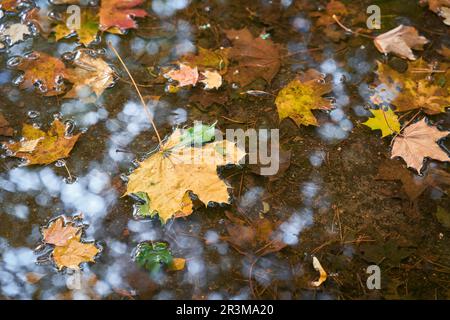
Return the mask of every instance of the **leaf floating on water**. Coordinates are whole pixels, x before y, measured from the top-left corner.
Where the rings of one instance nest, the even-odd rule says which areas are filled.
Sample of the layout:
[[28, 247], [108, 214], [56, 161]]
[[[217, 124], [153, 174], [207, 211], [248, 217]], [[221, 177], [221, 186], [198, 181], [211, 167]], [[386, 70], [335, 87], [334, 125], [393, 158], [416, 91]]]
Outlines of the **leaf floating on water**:
[[182, 87], [191, 85], [195, 86], [197, 84], [199, 76], [198, 69], [197, 67], [193, 68], [187, 65], [180, 63], [179, 68], [179, 69], [170, 71], [163, 75], [165, 77], [175, 81], [178, 81], [178, 87]]
[[216, 71], [212, 71], [212, 72], [207, 70], [207, 71], [200, 73], [204, 76], [204, 80], [199, 81], [205, 84], [205, 88], [206, 90], [213, 89], [219, 89], [222, 84], [222, 76]]
[[9, 143], [5, 143], [6, 148], [13, 152], [14, 157], [22, 158], [27, 160], [26, 165], [43, 164], [49, 164], [63, 158], [67, 158], [81, 134], [78, 134], [70, 137], [65, 135], [66, 129], [65, 125], [58, 120], [55, 120], [47, 133], [28, 124], [24, 124], [22, 131], [22, 133], [24, 140], [20, 142]]
[[48, 227], [42, 229], [43, 241], [48, 244], [51, 244], [57, 246], [63, 246], [67, 245], [68, 241], [73, 238], [76, 238], [79, 234], [82, 228], [78, 227], [75, 227], [72, 222], [66, 222], [64, 216], [60, 216], [49, 224]]
[[206, 49], [198, 46], [198, 51], [197, 55], [192, 55], [192, 54], [184, 56], [180, 60], [188, 64], [193, 67], [197, 67], [201, 70], [212, 69], [218, 70], [221, 75], [227, 73], [229, 63], [228, 56], [230, 48], [223, 48], [215, 50]]
[[6, 12], [9, 12], [14, 13], [18, 12], [19, 6], [22, 1], [20, 0], [2, 0], [0, 3], [0, 9]]
[[410, 60], [417, 60], [413, 53], [411, 49], [418, 50], [423, 50], [423, 46], [429, 42], [425, 37], [419, 36], [418, 32], [414, 27], [401, 25], [389, 31], [378, 36], [374, 39], [374, 43], [377, 49], [382, 53], [392, 53], [397, 55], [402, 58], [406, 58]]
[[185, 259], [181, 258], [174, 258], [171, 252], [167, 243], [163, 242], [153, 242], [149, 243], [145, 242], [138, 245], [135, 256], [135, 261], [139, 266], [148, 270], [151, 274], [155, 274], [159, 272], [164, 265], [168, 270], [173, 271], [179, 271], [184, 269], [185, 265]]
[[63, 62], [56, 58], [41, 52], [34, 52], [29, 56], [22, 58], [16, 68], [19, 70], [24, 71], [24, 81], [18, 86], [22, 89], [32, 88], [36, 87], [37, 91], [45, 96], [53, 96], [62, 94], [64, 88], [62, 82], [61, 84], [62, 79], [66, 79], [68, 76], [67, 70]]
[[[395, 112], [401, 112], [422, 108], [424, 112], [431, 115], [445, 112], [446, 107], [450, 105], [450, 96], [448, 93], [450, 89], [450, 81], [447, 80], [450, 74], [450, 66], [444, 62], [438, 66], [440, 72], [435, 74], [436, 70], [422, 59], [408, 63], [408, 70], [404, 73], [399, 73], [387, 65], [378, 62], [378, 67], [377, 74], [383, 88], [381, 94], [394, 96], [391, 102], [396, 108]], [[376, 94], [370, 100], [377, 102]], [[429, 75], [434, 75], [433, 80], [429, 80]]]
[[107, 1], [102, 1], [99, 12], [100, 20], [100, 27], [103, 32], [111, 28], [117, 28], [121, 30], [135, 29], [138, 27], [136, 21], [133, 19], [137, 17], [142, 18], [148, 16], [147, 10], [136, 8], [144, 3], [144, 0], [109, 0]]
[[330, 110], [332, 107], [330, 100], [323, 98], [322, 96], [332, 91], [331, 85], [325, 83], [321, 83], [318, 79], [313, 79], [305, 81], [297, 79], [292, 81], [278, 93], [275, 103], [276, 104], [280, 120], [287, 118], [291, 118], [298, 126], [303, 125], [307, 126], [310, 125], [318, 126], [317, 120], [311, 110], [317, 109], [324, 110]]
[[370, 109], [370, 111], [374, 117], [370, 118], [365, 122], [363, 124], [369, 127], [373, 130], [382, 130], [382, 138], [400, 132], [400, 124], [397, 115], [390, 108], [386, 111], [382, 109], [373, 110], [375, 109]]
[[450, 0], [423, 0], [422, 2], [428, 3], [429, 9], [444, 19], [443, 21], [445, 24], [450, 26]]
[[314, 287], [318, 287], [322, 285], [327, 279], [327, 274], [323, 267], [322, 266], [319, 260], [314, 256], [313, 259], [313, 266], [315, 270], [319, 272], [319, 279], [316, 281], [311, 282], [311, 285]]
[[75, 270], [79, 269], [79, 264], [87, 262], [95, 262], [94, 257], [101, 251], [92, 243], [85, 243], [81, 242], [79, 236], [78, 237], [69, 239], [65, 246], [56, 246], [54, 250], [52, 256], [59, 270], [64, 268], [75, 269]]
[[97, 37], [99, 30], [99, 18], [93, 10], [89, 8], [86, 8], [82, 10], [80, 19], [81, 23], [79, 29], [69, 29], [66, 22], [68, 18], [69, 18], [67, 14], [63, 16], [61, 20], [53, 29], [55, 35], [56, 41], [76, 35], [80, 43], [86, 46], [93, 42]]
[[[219, 177], [217, 173], [217, 167], [229, 164], [237, 164], [245, 156], [245, 152], [239, 148], [233, 143], [226, 140], [222, 141], [206, 143], [202, 146], [191, 146], [190, 144], [197, 135], [191, 136], [177, 128], [162, 146], [160, 151], [155, 153], [141, 163], [139, 167], [130, 175], [126, 194], [136, 194], [140, 192], [145, 192], [150, 200], [150, 212], [157, 211], [163, 224], [173, 217], [188, 215], [186, 208], [192, 208], [190, 203], [186, 203], [185, 193], [189, 191], [198, 196], [199, 200], [206, 204], [210, 202], [223, 203], [229, 203], [228, 186]], [[204, 130], [208, 130], [209, 126], [195, 126], [193, 132], [198, 132], [204, 138], [205, 136]]]
[[5, 42], [10, 46], [22, 41], [26, 38], [26, 36], [30, 35], [31, 33], [28, 26], [24, 24], [19, 23], [15, 23], [7, 26], [0, 30], [0, 42]]
[[424, 118], [422, 120], [410, 125], [404, 129], [402, 134], [398, 136], [394, 139], [391, 158], [402, 157], [405, 161], [408, 167], [414, 168], [419, 174], [423, 167], [425, 158], [428, 157], [435, 160], [442, 161], [450, 161], [448, 154], [436, 143], [440, 140], [446, 137], [450, 134], [450, 131], [441, 131], [433, 126], [429, 126]]
[[67, 79], [74, 84], [72, 90], [67, 93], [64, 98], [78, 98], [78, 92], [85, 87], [88, 87], [91, 91], [95, 93], [96, 97], [100, 97], [104, 91], [114, 83], [114, 72], [110, 66], [102, 59], [97, 57], [93, 57], [89, 52], [89, 50], [82, 50], [77, 51], [73, 63], [75, 67], [74, 69], [67, 69]]

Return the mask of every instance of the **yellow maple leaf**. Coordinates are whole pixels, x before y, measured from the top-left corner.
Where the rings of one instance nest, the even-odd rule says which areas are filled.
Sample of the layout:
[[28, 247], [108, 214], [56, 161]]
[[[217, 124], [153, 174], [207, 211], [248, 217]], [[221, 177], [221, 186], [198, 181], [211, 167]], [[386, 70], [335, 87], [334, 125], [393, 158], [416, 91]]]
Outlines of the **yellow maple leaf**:
[[160, 218], [164, 223], [172, 217], [185, 216], [192, 213], [192, 204], [186, 205], [186, 192], [191, 192], [197, 196], [199, 200], [206, 204], [210, 202], [223, 203], [229, 203], [228, 185], [217, 175], [217, 167], [229, 164], [237, 164], [245, 156], [245, 152], [231, 142], [226, 140], [209, 143], [197, 148], [181, 143], [182, 131], [177, 129], [163, 145], [160, 150], [141, 163], [139, 167], [130, 176], [125, 195], [143, 192], [148, 195], [151, 211], [157, 212]]
[[331, 92], [331, 86], [328, 84], [321, 83], [315, 79], [302, 82], [301, 80], [297, 79], [291, 82], [279, 92], [275, 101], [280, 119], [291, 118], [298, 126], [301, 125], [318, 125], [317, 120], [311, 111], [311, 110], [316, 109], [328, 110], [332, 107], [330, 101], [322, 97], [325, 94]]
[[60, 22], [52, 29], [55, 34], [56, 42], [64, 38], [68, 38], [77, 35], [80, 43], [87, 46], [95, 40], [99, 31], [99, 19], [97, 15], [90, 9], [84, 9], [81, 14], [81, 23], [79, 29], [69, 29], [66, 23], [69, 15], [64, 15]]
[[363, 124], [369, 127], [373, 130], [381, 130], [383, 138], [390, 135], [394, 133], [400, 133], [400, 124], [397, 115], [390, 109], [386, 110], [380, 109], [375, 110], [370, 108], [370, 111], [374, 117], [370, 118], [365, 122]]
[[72, 136], [66, 136], [66, 127], [61, 121], [55, 120], [52, 124], [48, 132], [45, 132], [28, 124], [24, 124], [22, 131], [22, 134], [25, 140], [11, 143], [5, 143], [5, 147], [12, 152], [12, 156], [26, 159], [27, 161], [26, 165], [41, 164], [49, 164], [60, 159], [67, 158], [75, 144], [81, 134], [79, 134]]
[[66, 246], [56, 246], [54, 250], [52, 255], [55, 262], [58, 268], [61, 269], [65, 267], [71, 269], [79, 269], [79, 265], [84, 262], [95, 262], [94, 257], [98, 254], [100, 250], [92, 243], [86, 243], [80, 242], [80, 236], [68, 240]]

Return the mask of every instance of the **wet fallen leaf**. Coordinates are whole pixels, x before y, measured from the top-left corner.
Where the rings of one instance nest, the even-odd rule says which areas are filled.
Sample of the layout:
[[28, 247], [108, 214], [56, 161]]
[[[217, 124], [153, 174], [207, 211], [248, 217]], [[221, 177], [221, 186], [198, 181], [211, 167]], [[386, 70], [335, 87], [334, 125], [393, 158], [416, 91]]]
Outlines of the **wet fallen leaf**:
[[[237, 164], [244, 157], [245, 152], [241, 150], [233, 143], [226, 140], [217, 142], [207, 143], [202, 146], [191, 146], [191, 138], [185, 138], [190, 134], [177, 128], [161, 147], [161, 150], [155, 153], [141, 163], [139, 167], [130, 175], [126, 194], [146, 193], [150, 199], [151, 211], [157, 212], [163, 223], [178, 214], [187, 215], [183, 211], [186, 206], [184, 199], [187, 190], [198, 196], [199, 200], [206, 204], [210, 202], [223, 203], [229, 203], [228, 186], [217, 176], [217, 167], [229, 164]], [[209, 130], [207, 125], [193, 130], [202, 132]]]
[[20, 84], [19, 88], [24, 89], [36, 87], [37, 91], [45, 96], [53, 96], [61, 94], [64, 87], [62, 81], [63, 79], [67, 78], [67, 71], [63, 62], [57, 58], [51, 56], [41, 52], [33, 52], [32, 54], [22, 58], [16, 68], [19, 70], [24, 71], [23, 80]]
[[436, 50], [436, 52], [437, 52], [447, 60], [450, 60], [450, 47], [448, 47], [444, 45], [443, 44], [441, 48]]
[[224, 239], [227, 241], [241, 252], [248, 252], [262, 256], [282, 250], [286, 245], [278, 236], [276, 230], [278, 225], [266, 218], [259, 218], [255, 220], [249, 220], [245, 221], [234, 215], [230, 212], [226, 211], [225, 213], [228, 219], [226, 223], [226, 228], [228, 235]]
[[32, 272], [30, 272], [25, 275], [26, 277], [26, 281], [31, 284], [35, 284], [39, 282], [44, 276], [45, 278], [45, 274], [43, 274]]
[[361, 244], [359, 247], [361, 254], [361, 256], [366, 262], [378, 264], [382, 262], [386, 261], [388, 265], [398, 266], [401, 262], [403, 260], [410, 256], [410, 255], [416, 251], [414, 248], [410, 248], [399, 245], [397, 241], [393, 240], [389, 240], [381, 245], [377, 244], [377, 245], [366, 243]]
[[322, 266], [319, 260], [314, 256], [313, 259], [313, 266], [315, 270], [319, 272], [319, 279], [316, 281], [311, 282], [311, 285], [314, 287], [318, 287], [322, 285], [327, 279], [327, 274], [323, 267]]
[[440, 206], [439, 205], [435, 214], [436, 217], [439, 223], [443, 226], [449, 229], [450, 229], [450, 213], [444, 208]]
[[423, 0], [420, 2], [424, 3], [428, 3], [429, 9], [444, 19], [444, 21], [443, 21], [446, 25], [450, 25], [450, 0]]
[[201, 70], [210, 69], [208, 68], [218, 70], [221, 75], [227, 73], [229, 63], [228, 56], [230, 48], [222, 48], [215, 50], [206, 49], [198, 46], [198, 53], [195, 55], [191, 54], [187, 55], [179, 60], [193, 67], [197, 67]]
[[100, 251], [95, 245], [94, 243], [86, 243], [80, 242], [80, 236], [68, 240], [66, 246], [56, 246], [54, 250], [52, 255], [58, 269], [63, 269], [64, 267], [77, 270], [80, 264], [86, 262], [95, 262], [94, 258]]
[[76, 227], [70, 222], [66, 222], [66, 218], [63, 216], [61, 216], [51, 222], [47, 227], [42, 229], [43, 240], [45, 243], [50, 244], [57, 246], [66, 246], [69, 240], [77, 237], [82, 229], [80, 227]]
[[189, 101], [198, 103], [202, 106], [204, 107], [208, 107], [214, 104], [222, 105], [228, 102], [229, 96], [226, 91], [224, 92], [213, 91], [207, 92], [209, 91], [197, 90], [199, 91], [194, 91], [192, 95], [190, 96]]
[[317, 17], [316, 25], [319, 26], [328, 27], [335, 24], [335, 20], [331, 16], [335, 15], [339, 18], [343, 18], [349, 14], [349, 11], [345, 5], [340, 1], [334, 0], [330, 0], [327, 4], [324, 11], [320, 11], [312, 13], [312, 17]]
[[179, 69], [170, 70], [170, 71], [163, 75], [165, 77], [174, 81], [178, 81], [178, 87], [182, 87], [191, 85], [195, 86], [198, 80], [199, 76], [198, 69], [197, 67], [193, 68], [187, 65], [180, 63], [179, 68]]
[[76, 35], [80, 43], [87, 46], [95, 40], [99, 31], [99, 22], [98, 18], [96, 14], [91, 8], [86, 8], [81, 11], [80, 24], [80, 28], [71, 30], [67, 26], [66, 22], [68, 17], [64, 15], [61, 20], [53, 29], [55, 33], [55, 37], [57, 41], [64, 38], [68, 38]]
[[25, 13], [22, 18], [22, 23], [32, 23], [39, 31], [41, 35], [46, 38], [52, 33], [51, 21], [49, 18], [50, 11], [49, 10], [50, 6], [46, 6], [41, 8], [36, 7], [26, 12]]
[[19, 6], [21, 2], [21, 0], [2, 0], [0, 3], [0, 9], [6, 12], [10, 12], [13, 13], [18, 12]]
[[58, 120], [55, 119], [47, 133], [28, 124], [24, 124], [22, 131], [23, 141], [10, 143], [5, 143], [6, 148], [13, 152], [13, 156], [26, 159], [27, 161], [26, 165], [43, 164], [49, 164], [60, 159], [68, 157], [80, 135], [68, 136], [65, 135], [66, 128], [64, 124]]
[[423, 46], [429, 42], [425, 37], [419, 35], [417, 31], [414, 27], [401, 25], [389, 31], [378, 36], [374, 39], [374, 43], [377, 49], [381, 52], [386, 54], [391, 53], [395, 54], [402, 58], [407, 58], [411, 60], [417, 60], [413, 53], [411, 49], [418, 50], [423, 50]]
[[414, 168], [419, 173], [420, 173], [424, 164], [424, 159], [428, 157], [435, 160], [444, 161], [450, 161], [450, 158], [446, 152], [436, 143], [450, 134], [450, 131], [441, 131], [433, 126], [429, 126], [424, 119], [410, 125], [403, 130], [402, 134], [396, 137], [393, 142], [392, 153], [391, 158], [402, 157], [405, 161], [408, 167]]
[[97, 97], [101, 96], [105, 89], [109, 88], [114, 82], [114, 72], [110, 66], [101, 58], [97, 57], [91, 55], [89, 50], [78, 50], [73, 61], [74, 69], [67, 69], [67, 79], [74, 84], [72, 89], [63, 98], [76, 98], [80, 95], [78, 94], [83, 88], [88, 87]]
[[212, 89], [218, 89], [222, 84], [222, 76], [216, 71], [210, 71], [206, 71], [201, 73], [204, 78], [205, 79], [200, 80], [205, 86], [206, 91], [207, 90]]
[[9, 123], [6, 119], [3, 114], [0, 113], [0, 136], [4, 136], [8, 137], [13, 136], [14, 132], [13, 128], [11, 128]]
[[153, 242], [149, 243], [145, 242], [139, 244], [136, 250], [135, 258], [134, 258], [137, 264], [142, 267], [154, 274], [159, 272], [163, 266], [166, 266], [168, 270], [173, 271], [179, 271], [184, 269], [185, 265], [185, 259], [181, 258], [174, 258], [171, 252], [167, 243], [163, 242]]
[[[416, 61], [408, 63], [408, 70], [404, 73], [400, 73], [386, 65], [379, 63], [377, 73], [379, 79], [387, 92], [394, 97], [391, 102], [396, 108], [395, 112], [402, 112], [417, 109], [421, 109], [428, 114], [436, 114], [445, 112], [446, 107], [450, 105], [450, 96], [448, 93], [450, 89], [450, 81], [445, 81], [446, 76], [450, 69], [449, 64], [442, 63], [436, 71], [423, 60], [420, 59]], [[430, 75], [435, 75], [432, 80], [428, 79]], [[441, 81], [439, 75], [443, 75], [444, 81]], [[441, 71], [438, 73], [434, 72]]]
[[422, 176], [419, 176], [406, 169], [400, 162], [389, 160], [383, 162], [380, 166], [376, 178], [378, 180], [384, 180], [401, 181], [403, 190], [410, 200], [414, 201], [420, 197], [428, 188], [435, 188], [445, 193], [447, 192], [444, 186], [450, 186], [450, 173], [436, 168], [430, 168], [426, 170]]
[[103, 32], [111, 28], [117, 28], [123, 31], [129, 29], [137, 29], [137, 24], [134, 19], [137, 17], [142, 18], [148, 16], [147, 10], [136, 8], [144, 3], [144, 0], [109, 0], [107, 1], [102, 1], [99, 12], [100, 22], [100, 27]]
[[386, 111], [381, 108], [379, 109], [370, 109], [370, 111], [374, 117], [370, 118], [365, 122], [363, 124], [369, 127], [373, 130], [381, 130], [383, 138], [392, 134], [400, 132], [400, 124], [397, 115], [390, 108]]
[[19, 23], [15, 23], [15, 24], [8, 25], [0, 27], [0, 42], [3, 42], [10, 46], [22, 41], [26, 38], [26, 36], [30, 35], [31, 33], [27, 25]]
[[278, 72], [281, 64], [280, 55], [280, 46], [274, 43], [270, 40], [265, 40], [260, 37], [254, 37], [247, 28], [240, 30], [227, 30], [226, 35], [233, 45], [229, 52], [229, 58], [239, 65], [230, 67], [225, 77], [228, 82], [237, 83], [244, 87], [259, 78], [265, 79], [269, 84]]
[[317, 120], [311, 110], [317, 109], [324, 110], [329, 110], [332, 108], [331, 101], [322, 97], [324, 95], [331, 92], [331, 85], [325, 83], [321, 83], [318, 79], [313, 79], [305, 81], [297, 79], [292, 81], [278, 93], [275, 102], [278, 112], [280, 120], [287, 118], [291, 118], [298, 126], [303, 125], [307, 126], [312, 125], [318, 126]]

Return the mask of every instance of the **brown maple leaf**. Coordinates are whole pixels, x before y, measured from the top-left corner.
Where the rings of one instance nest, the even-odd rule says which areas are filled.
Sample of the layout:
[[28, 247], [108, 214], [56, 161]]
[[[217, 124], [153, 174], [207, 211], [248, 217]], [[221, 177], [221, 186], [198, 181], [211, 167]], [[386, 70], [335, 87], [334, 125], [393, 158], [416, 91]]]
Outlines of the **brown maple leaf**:
[[427, 125], [425, 118], [405, 128], [402, 133], [395, 138], [393, 142], [392, 153], [391, 158], [402, 157], [405, 161], [408, 167], [414, 168], [419, 174], [421, 171], [424, 163], [424, 159], [428, 157], [435, 160], [444, 161], [450, 161], [450, 158], [447, 153], [443, 151], [437, 143], [439, 140], [449, 135], [450, 131], [440, 131], [436, 127]]
[[10, 127], [9, 123], [3, 115], [3, 114], [0, 113], [0, 136], [4, 136], [8, 137], [13, 136], [14, 132], [14, 130]]
[[57, 246], [65, 246], [70, 239], [75, 238], [79, 234], [82, 229], [80, 227], [76, 227], [70, 222], [66, 223], [66, 218], [63, 216], [61, 216], [51, 222], [47, 227], [42, 229], [43, 241], [48, 244], [51, 244]]
[[238, 66], [230, 67], [224, 78], [229, 82], [234, 82], [244, 86], [248, 85], [258, 78], [261, 78], [270, 83], [278, 72], [281, 66], [280, 55], [280, 46], [274, 43], [270, 40], [264, 40], [260, 37], [254, 37], [247, 28], [240, 30], [227, 30], [226, 35], [233, 45], [229, 52], [229, 58], [238, 63]]
[[226, 222], [226, 228], [229, 235], [224, 239], [240, 251], [247, 252], [251, 252], [260, 256], [262, 256], [279, 251], [287, 245], [282, 240], [277, 237], [275, 229], [278, 225], [265, 218], [252, 222], [247, 222], [235, 216], [227, 210], [225, 213], [229, 221]]
[[450, 173], [436, 168], [430, 168], [421, 176], [416, 175], [406, 168], [400, 163], [398, 161], [386, 160], [379, 167], [377, 175], [374, 179], [383, 180], [402, 181], [402, 187], [405, 193], [411, 201], [415, 201], [425, 191], [429, 188], [435, 188], [445, 192], [447, 191], [440, 186], [450, 186]]
[[29, 55], [21, 59], [16, 68], [19, 70], [24, 71], [23, 80], [20, 84], [20, 88], [24, 89], [29, 88], [39, 88], [38, 92], [46, 96], [53, 96], [62, 94], [64, 88], [63, 79], [68, 78], [67, 70], [63, 62], [60, 60], [47, 54], [40, 52], [34, 52]]
[[137, 28], [137, 24], [134, 18], [138, 17], [142, 18], [148, 16], [147, 10], [142, 9], [138, 9], [135, 7], [142, 5], [144, 2], [144, 0], [109, 0], [107, 1], [102, 1], [99, 13], [100, 19], [100, 29], [104, 31], [115, 27], [121, 29], [119, 30], [135, 29]]
[[411, 49], [419, 50], [423, 50], [423, 46], [429, 42], [425, 37], [419, 36], [418, 32], [415, 27], [401, 25], [389, 31], [378, 36], [374, 39], [374, 43], [377, 49], [381, 52], [386, 54], [391, 53], [395, 54], [402, 58], [407, 58], [411, 60], [417, 60], [413, 53]]
[[43, 164], [49, 164], [60, 159], [68, 157], [71, 151], [81, 134], [79, 134], [72, 136], [65, 136], [66, 128], [64, 124], [58, 120], [55, 120], [47, 133], [28, 124], [24, 124], [22, 131], [23, 141], [4, 144], [6, 148], [12, 152], [14, 157], [22, 158], [27, 160], [26, 165]]

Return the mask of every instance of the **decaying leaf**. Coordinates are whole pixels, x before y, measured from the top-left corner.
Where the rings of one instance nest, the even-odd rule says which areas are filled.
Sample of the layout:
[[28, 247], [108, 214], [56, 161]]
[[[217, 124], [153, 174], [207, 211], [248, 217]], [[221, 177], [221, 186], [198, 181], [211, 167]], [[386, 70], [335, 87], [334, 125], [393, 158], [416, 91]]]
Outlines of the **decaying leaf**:
[[444, 21], [443, 21], [446, 25], [450, 25], [450, 0], [423, 0], [420, 2], [428, 3], [429, 9], [444, 19]]
[[412, 60], [417, 60], [413, 53], [411, 49], [418, 50], [423, 50], [423, 46], [429, 42], [425, 37], [419, 36], [418, 32], [414, 27], [401, 25], [389, 31], [378, 36], [374, 39], [374, 43], [377, 49], [381, 52], [386, 54], [391, 53], [395, 54], [402, 58], [406, 58]]
[[72, 136], [65, 136], [66, 128], [64, 124], [58, 120], [55, 120], [47, 133], [28, 124], [24, 124], [22, 131], [23, 141], [11, 143], [5, 143], [6, 148], [12, 152], [14, 157], [22, 158], [27, 160], [26, 165], [43, 164], [49, 164], [60, 159], [68, 157], [76, 142], [81, 134], [79, 134]]
[[240, 30], [227, 30], [226, 35], [233, 45], [229, 52], [229, 58], [239, 65], [230, 67], [225, 77], [228, 82], [237, 83], [242, 86], [246, 86], [258, 78], [261, 78], [270, 83], [278, 72], [281, 64], [280, 55], [280, 49], [279, 45], [274, 43], [270, 40], [265, 40], [260, 37], [254, 37], [247, 28]]
[[[208, 140], [202, 140], [206, 143], [202, 146], [191, 146], [193, 140], [185, 138], [187, 133], [177, 128], [162, 146], [160, 150], [141, 163], [139, 167], [130, 175], [126, 194], [136, 194], [140, 192], [145, 192], [150, 200], [151, 211], [157, 212], [160, 218], [164, 223], [171, 218], [180, 214], [187, 215], [182, 211], [186, 208], [185, 193], [189, 191], [198, 196], [199, 200], [206, 204], [210, 202], [223, 203], [229, 203], [228, 186], [217, 176], [217, 167], [229, 164], [237, 164], [245, 156], [245, 152], [239, 148], [233, 143], [226, 140], [208, 143]], [[202, 132], [210, 129], [203, 127], [193, 130]]]
[[144, 0], [109, 0], [107, 1], [102, 1], [99, 13], [100, 19], [100, 28], [103, 32], [111, 28], [117, 28], [122, 31], [130, 29], [137, 29], [137, 24], [134, 19], [137, 17], [142, 18], [148, 16], [147, 10], [135, 8], [144, 4]]
[[278, 235], [276, 231], [278, 225], [266, 218], [259, 218], [254, 221], [247, 222], [227, 211], [225, 213], [228, 219], [226, 223], [226, 227], [228, 235], [225, 239], [227, 241], [241, 252], [248, 252], [262, 256], [282, 250], [286, 245]]
[[435, 214], [436, 217], [439, 223], [443, 226], [449, 229], [450, 229], [450, 212], [444, 208], [440, 206], [439, 205]]
[[275, 102], [278, 112], [280, 120], [287, 118], [291, 118], [298, 126], [303, 125], [318, 125], [317, 120], [311, 110], [318, 109], [325, 110], [329, 110], [332, 108], [331, 101], [322, 97], [324, 95], [331, 92], [332, 89], [330, 84], [320, 82], [319, 79], [314, 79], [303, 81], [299, 79], [296, 79], [292, 81], [278, 93]]
[[221, 48], [216, 50], [212, 50], [199, 47], [196, 55], [191, 54], [185, 56], [179, 60], [193, 67], [197, 67], [201, 70], [209, 69], [213, 69], [217, 70], [222, 76], [227, 72], [229, 63], [228, 56], [230, 48]]
[[206, 71], [201, 73], [204, 78], [199, 82], [201, 82], [205, 85], [205, 89], [207, 90], [212, 89], [219, 89], [222, 84], [222, 76], [217, 71], [213, 71], [206, 70]]
[[108, 88], [114, 83], [114, 72], [110, 66], [101, 58], [97, 57], [91, 55], [89, 50], [78, 50], [73, 61], [74, 69], [67, 69], [67, 79], [74, 84], [72, 89], [63, 98], [77, 98], [79, 92], [82, 88], [87, 87], [98, 97]]
[[191, 85], [195, 86], [198, 81], [199, 76], [198, 69], [197, 67], [193, 68], [187, 65], [180, 63], [179, 68], [179, 69], [170, 71], [163, 75], [165, 77], [174, 81], [178, 81], [178, 87], [182, 87]]
[[[396, 71], [388, 66], [378, 62], [378, 69], [377, 71], [378, 77], [384, 87], [384, 90], [388, 90], [389, 94], [393, 96], [391, 103], [396, 107], [396, 112], [402, 112], [417, 109], [421, 109], [428, 114], [436, 114], [445, 112], [446, 107], [450, 106], [450, 81], [445, 80], [450, 69], [449, 64], [442, 63], [437, 70], [429, 66], [424, 60], [420, 59], [408, 64], [408, 70], [404, 73], [400, 73]], [[431, 81], [429, 75], [434, 75]]]
[[381, 108], [379, 109], [370, 109], [370, 111], [374, 117], [370, 118], [365, 122], [363, 124], [369, 127], [373, 130], [381, 130], [383, 138], [392, 134], [400, 132], [400, 124], [397, 115], [390, 108], [386, 111]]
[[0, 9], [6, 12], [9, 12], [14, 13], [18, 11], [21, 0], [4, 0], [0, 1]]
[[57, 58], [41, 52], [34, 52], [21, 59], [20, 63], [15, 67], [19, 70], [24, 71], [23, 82], [20, 83], [20, 88], [23, 89], [35, 87], [37, 91], [45, 96], [53, 96], [61, 94], [63, 90], [63, 79], [67, 78], [67, 71], [63, 62]]
[[399, 162], [390, 160], [389, 161], [385, 161], [380, 165], [376, 179], [379, 180], [383, 180], [402, 181], [402, 187], [405, 193], [411, 201], [415, 201], [425, 191], [429, 188], [435, 188], [447, 194], [446, 189], [450, 184], [450, 173], [436, 168], [430, 168], [426, 170], [422, 176], [418, 176], [407, 169]]
[[63, 216], [61, 216], [51, 222], [47, 227], [42, 229], [43, 241], [48, 244], [51, 244], [57, 246], [66, 246], [69, 240], [78, 236], [82, 228], [74, 226], [72, 222], [66, 222], [66, 218]]
[[318, 287], [322, 285], [326, 280], [327, 278], [327, 274], [323, 267], [322, 266], [319, 260], [314, 256], [313, 259], [313, 266], [315, 270], [319, 272], [319, 279], [316, 281], [311, 282], [311, 285], [314, 287]]
[[95, 245], [94, 243], [84, 243], [80, 241], [80, 236], [68, 240], [66, 246], [56, 246], [53, 252], [52, 256], [55, 262], [58, 269], [68, 268], [78, 270], [80, 264], [86, 262], [95, 262], [94, 258], [100, 251]]
[[0, 136], [4, 136], [9, 137], [13, 136], [14, 132], [13, 128], [10, 127], [9, 123], [6, 119], [2, 113], [0, 113]]
[[447, 60], [450, 60], [450, 48], [444, 45], [441, 48], [436, 50], [437, 52]]
[[397, 136], [393, 141], [392, 154], [391, 158], [402, 157], [405, 161], [408, 167], [414, 168], [419, 174], [421, 171], [424, 163], [424, 159], [428, 157], [435, 160], [444, 161], [450, 161], [450, 157], [448, 155], [437, 143], [437, 142], [450, 134], [450, 131], [439, 131], [436, 127], [427, 125], [425, 117], [422, 120], [410, 125], [404, 129], [402, 134]]
[[78, 37], [79, 42], [87, 46], [95, 40], [99, 31], [99, 21], [97, 16], [95, 12], [90, 8], [86, 8], [82, 10], [80, 20], [80, 28], [72, 30], [68, 28], [66, 23], [67, 19], [67, 14], [63, 16], [61, 20], [53, 29], [55, 33], [55, 39], [58, 41], [64, 38], [68, 38], [75, 35]]

